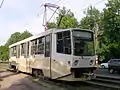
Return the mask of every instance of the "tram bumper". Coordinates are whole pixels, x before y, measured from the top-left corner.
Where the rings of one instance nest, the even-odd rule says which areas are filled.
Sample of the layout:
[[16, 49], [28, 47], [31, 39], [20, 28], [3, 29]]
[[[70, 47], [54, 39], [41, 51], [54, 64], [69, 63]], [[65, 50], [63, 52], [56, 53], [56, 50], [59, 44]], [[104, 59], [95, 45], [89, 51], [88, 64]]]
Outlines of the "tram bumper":
[[70, 81], [83, 81], [90, 80], [96, 77], [96, 76], [93, 71], [94, 69], [95, 71], [96, 67], [92, 67], [90, 68], [71, 68], [71, 73], [67, 75], [57, 78], [57, 80]]

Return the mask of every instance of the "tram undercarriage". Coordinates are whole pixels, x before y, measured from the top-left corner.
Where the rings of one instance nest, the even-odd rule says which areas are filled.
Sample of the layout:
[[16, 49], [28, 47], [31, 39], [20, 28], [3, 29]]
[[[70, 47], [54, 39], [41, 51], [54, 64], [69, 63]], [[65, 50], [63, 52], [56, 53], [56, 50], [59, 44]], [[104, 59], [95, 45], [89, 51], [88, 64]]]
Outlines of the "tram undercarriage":
[[93, 71], [97, 68], [93, 67], [91, 68], [71, 68], [71, 73], [67, 75], [56, 78], [58, 80], [71, 81], [81, 81], [90, 80], [95, 77], [95, 75]]

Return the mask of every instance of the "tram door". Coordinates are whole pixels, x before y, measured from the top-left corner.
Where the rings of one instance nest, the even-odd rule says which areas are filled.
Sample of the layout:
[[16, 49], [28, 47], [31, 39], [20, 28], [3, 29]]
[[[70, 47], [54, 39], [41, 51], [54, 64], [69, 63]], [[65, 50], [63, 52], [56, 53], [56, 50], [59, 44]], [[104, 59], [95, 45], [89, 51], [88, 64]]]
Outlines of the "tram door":
[[44, 64], [45, 68], [44, 71], [44, 75], [48, 77], [51, 77], [51, 46], [52, 48], [51, 44], [52, 46], [51, 41], [52, 43], [51, 37], [51, 33], [49, 36], [48, 34], [45, 38], [45, 49], [44, 58], [45, 56]]
[[26, 72], [26, 43], [22, 43], [20, 46], [20, 59], [18, 60], [19, 64], [19, 70], [25, 72]]

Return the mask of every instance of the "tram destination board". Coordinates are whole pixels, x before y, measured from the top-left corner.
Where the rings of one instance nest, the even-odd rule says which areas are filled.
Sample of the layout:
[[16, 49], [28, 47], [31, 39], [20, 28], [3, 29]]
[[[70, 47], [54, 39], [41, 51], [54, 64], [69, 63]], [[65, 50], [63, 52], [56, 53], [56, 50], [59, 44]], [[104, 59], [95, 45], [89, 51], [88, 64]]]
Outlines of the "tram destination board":
[[88, 31], [79, 31], [81, 30], [77, 31], [79, 30], [74, 30], [73, 32], [73, 36], [76, 37], [83, 39], [89, 40], [93, 40], [93, 33]]

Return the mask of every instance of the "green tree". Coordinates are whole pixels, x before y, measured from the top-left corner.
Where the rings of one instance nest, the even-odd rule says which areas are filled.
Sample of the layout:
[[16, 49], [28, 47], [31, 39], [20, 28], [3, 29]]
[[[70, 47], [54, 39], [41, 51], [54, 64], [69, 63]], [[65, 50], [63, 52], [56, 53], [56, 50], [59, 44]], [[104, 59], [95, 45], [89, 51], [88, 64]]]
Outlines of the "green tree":
[[107, 40], [107, 42], [106, 43], [110, 44], [108, 43], [120, 42], [120, 3], [119, 5], [120, 0], [108, 0], [107, 6], [105, 7], [108, 7], [104, 9], [104, 35], [106, 36]]
[[9, 54], [8, 50], [9, 50], [7, 46], [0, 46], [0, 60], [4, 60], [2, 61], [8, 60], [9, 56]]
[[47, 27], [48, 29], [55, 28], [57, 27], [55, 22], [49, 22], [48, 24], [47, 22]]
[[17, 32], [13, 33], [10, 38], [9, 38], [7, 42], [4, 46], [0, 46], [0, 60], [8, 60], [9, 58], [9, 50], [8, 46], [12, 44], [27, 38], [33, 35], [27, 31], [22, 32], [24, 33]]
[[[57, 22], [48, 22], [47, 25], [48, 29], [55, 28], [64, 28], [62, 29], [69, 28], [74, 28], [78, 27], [78, 23], [76, 18], [75, 18], [73, 13], [69, 10], [67, 10], [64, 6], [59, 12], [59, 14], [57, 18], [56, 17]], [[58, 27], [57, 27], [60, 21], [61, 20], [60, 26]], [[62, 16], [62, 20], [61, 18]]]
[[33, 35], [29, 32], [28, 31], [24, 31], [24, 32], [20, 34], [20, 40], [26, 39], [27, 38]]
[[7, 45], [9, 46], [10, 45], [18, 41], [20, 41], [20, 32], [16, 32], [12, 34], [8, 40], [6, 44]]
[[8, 46], [12, 44], [27, 38], [33, 35], [29, 32], [27, 31], [22, 32], [24, 33], [17, 32], [13, 33], [9, 39], [8, 40], [6, 44]]
[[58, 17], [57, 18], [57, 26], [60, 21], [61, 17], [63, 17], [60, 24], [59, 28], [74, 28], [78, 27], [78, 23], [76, 17], [75, 19], [74, 14], [69, 10], [71, 9], [67, 10], [64, 6], [63, 9], [60, 10], [60, 13]]
[[103, 27], [104, 25], [103, 32], [104, 30], [103, 34], [104, 38], [103, 39], [104, 43], [104, 47], [102, 48], [101, 53], [105, 54], [103, 55], [106, 56], [108, 58], [120, 58], [120, 0], [108, 0], [108, 4], [107, 2], [106, 7], [104, 10]]
[[96, 23], [97, 25], [98, 23], [99, 29], [100, 27], [101, 22], [102, 14], [99, 10], [94, 7], [90, 6], [87, 10], [88, 11], [84, 11], [85, 17], [82, 18], [80, 22], [80, 28], [87, 29], [91, 29], [91, 31], [94, 27]]

